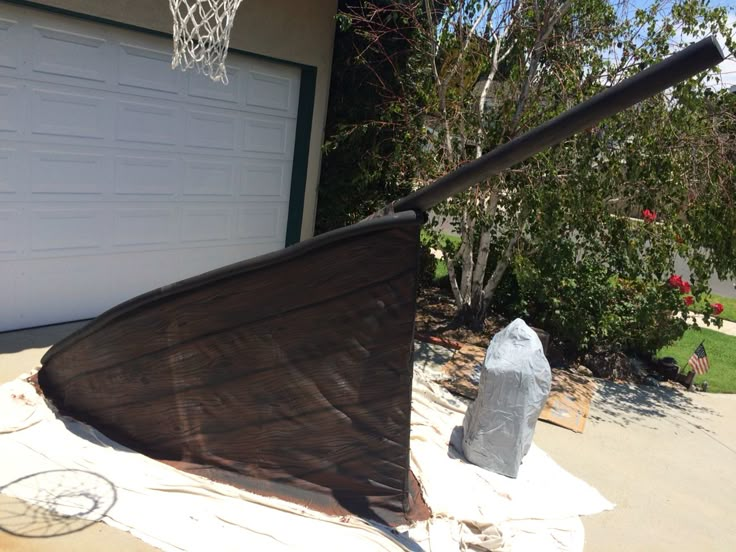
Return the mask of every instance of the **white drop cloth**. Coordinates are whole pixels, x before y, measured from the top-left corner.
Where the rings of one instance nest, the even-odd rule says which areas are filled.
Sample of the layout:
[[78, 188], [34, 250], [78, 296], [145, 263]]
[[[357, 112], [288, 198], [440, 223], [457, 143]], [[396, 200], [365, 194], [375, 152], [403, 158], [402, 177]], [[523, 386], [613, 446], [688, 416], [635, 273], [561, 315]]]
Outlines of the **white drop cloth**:
[[[398, 551], [403, 550], [451, 551], [456, 550], [551, 550], [564, 552], [583, 550], [583, 529], [578, 515], [595, 513], [613, 507], [596, 490], [561, 469], [542, 451], [533, 446], [523, 464], [516, 480], [493, 474], [454, 457], [447, 444], [454, 427], [462, 424], [464, 407], [443, 389], [427, 381], [418, 370], [414, 384], [411, 445], [412, 467], [422, 486], [434, 518], [404, 529], [403, 539], [357, 518], [336, 518], [310, 511], [274, 498], [265, 498], [177, 470], [116, 444], [87, 425], [56, 415], [28, 382], [17, 380], [0, 386], [0, 491], [38, 505], [49, 498], [47, 493], [41, 498], [33, 474], [43, 474], [44, 485], [57, 476], [62, 487], [74, 488], [74, 478], [87, 471], [109, 480], [114, 499], [102, 520], [166, 551], [257, 550], [262, 552], [300, 550]], [[66, 495], [67, 508], [72, 508], [74, 498]], [[94, 489], [82, 493], [87, 501]]]
[[[421, 372], [415, 371], [412, 412], [411, 456], [413, 469], [422, 485], [425, 498], [436, 518], [451, 518], [459, 524], [454, 530], [459, 536], [460, 550], [567, 551], [583, 551], [584, 531], [579, 515], [590, 515], [613, 508], [612, 504], [591, 486], [565, 471], [533, 443], [523, 462], [516, 479], [505, 477], [468, 463], [462, 458], [460, 440], [465, 406], [442, 387], [426, 379]], [[449, 447], [450, 435], [457, 446]]]

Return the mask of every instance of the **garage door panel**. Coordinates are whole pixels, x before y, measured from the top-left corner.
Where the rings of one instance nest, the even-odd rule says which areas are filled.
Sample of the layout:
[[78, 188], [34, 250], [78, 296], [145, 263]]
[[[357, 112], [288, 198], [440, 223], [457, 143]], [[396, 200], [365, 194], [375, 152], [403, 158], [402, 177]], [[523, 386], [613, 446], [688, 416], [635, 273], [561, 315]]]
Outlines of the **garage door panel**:
[[[19, 68], [24, 43], [30, 45], [26, 50], [38, 50], [38, 54], [31, 57], [26, 77], [38, 82], [50, 82], [83, 86], [94, 89], [130, 94], [174, 99], [179, 102], [201, 104], [202, 100], [213, 105], [236, 105], [251, 112], [296, 117], [300, 75], [298, 68], [233, 54], [228, 59], [229, 85], [224, 86], [192, 71], [187, 73], [170, 69], [171, 43], [169, 39], [132, 31], [37, 11], [35, 17], [42, 23], [32, 25], [27, 22], [16, 23], [12, 18], [0, 19], [0, 68]], [[29, 11], [3, 5], [4, 12]], [[257, 87], [252, 94], [245, 93], [251, 82]]]
[[100, 229], [105, 227], [102, 209], [54, 208], [56, 209], [32, 209], [29, 215], [31, 222], [31, 250], [38, 252], [54, 251], [58, 253], [64, 251], [72, 253], [82, 249], [92, 249], [101, 248], [103, 244]]
[[63, 29], [38, 26], [34, 26], [33, 47], [31, 71], [35, 73], [42, 73], [75, 79], [103, 82], [107, 80], [108, 69], [106, 51], [105, 47], [108, 42], [104, 39]]
[[187, 85], [187, 89], [188, 95], [197, 98], [230, 104], [239, 104], [242, 95], [241, 70], [231, 64], [227, 64], [226, 67], [229, 82], [227, 86], [222, 85], [201, 74], [194, 71], [185, 74], [188, 80]]
[[215, 267], [223, 266], [231, 262], [228, 258], [227, 253], [231, 246], [218, 246], [201, 247], [181, 250], [179, 259], [179, 271], [183, 279], [195, 276], [211, 270]]
[[161, 102], [125, 101], [120, 100], [118, 104], [115, 124], [116, 130], [116, 138], [121, 141], [169, 145], [176, 145], [178, 139], [184, 131], [178, 106], [165, 104]]
[[[19, 296], [17, 266], [11, 265], [0, 271], [0, 331], [10, 330], [20, 326], [24, 314], [23, 310], [19, 307]], [[0, 254], [0, 259], [4, 258], [1, 252]]]
[[275, 69], [273, 64], [265, 63], [254, 59], [248, 66], [245, 76], [244, 86], [247, 92], [245, 98], [247, 107], [258, 110], [264, 113], [292, 117], [296, 117], [298, 106], [299, 82], [299, 69], [292, 67]]
[[245, 160], [242, 165], [240, 173], [241, 178], [239, 191], [241, 196], [265, 198], [278, 198], [288, 201], [291, 171], [290, 164], [283, 162], [265, 162], [261, 160]]
[[184, 163], [184, 177], [182, 181], [182, 195], [187, 196], [193, 196], [197, 199], [204, 197], [220, 196], [230, 198], [233, 194], [236, 172], [241, 162], [238, 158], [220, 159], [197, 159], [185, 158]]
[[77, 257], [71, 262], [61, 258], [39, 261], [30, 261], [23, 264], [23, 278], [28, 284], [19, 285], [19, 303], [24, 315], [24, 325], [31, 324], [37, 325], [48, 324], [61, 320], [78, 320], [93, 317], [99, 306], [109, 303], [113, 297], [120, 298], [121, 294], [111, 285], [110, 274], [114, 267], [97, 262], [94, 257]]
[[[139, 251], [107, 256], [108, 265], [116, 272], [110, 275], [109, 279], [117, 288], [120, 292], [101, 299], [106, 303], [105, 310], [144, 291], [152, 290], [171, 283], [179, 278], [182, 255], [186, 258], [186, 250], [176, 250], [154, 249], [149, 251]], [[136, 278], [129, 277], [132, 272], [136, 273]], [[162, 270], [162, 264], [166, 269]], [[173, 275], [177, 276], [172, 280]]]
[[18, 133], [21, 127], [25, 104], [23, 96], [23, 86], [16, 84], [0, 84], [0, 137], [5, 138]]
[[109, 162], [104, 155], [73, 152], [38, 150], [32, 150], [30, 154], [30, 189], [33, 194], [74, 195], [68, 200], [79, 199], [78, 194], [86, 194], [99, 195], [104, 192], [103, 183], [109, 181], [110, 171]]
[[196, 148], [211, 148], [233, 151], [237, 148], [238, 125], [238, 118], [236, 113], [219, 110], [197, 110], [190, 108], [187, 111], [187, 145]]
[[20, 184], [19, 178], [20, 174], [19, 168], [20, 158], [18, 151], [14, 148], [8, 147], [0, 147], [0, 200], [5, 199], [9, 200], [11, 195], [16, 196], [19, 190]]
[[63, 137], [103, 139], [105, 135], [105, 97], [75, 92], [65, 92], [33, 87], [30, 92], [32, 107], [30, 130], [32, 134], [42, 134]]
[[114, 210], [114, 225], [113, 243], [117, 248], [147, 246], [160, 246], [166, 244], [175, 244], [178, 240], [178, 234], [177, 211], [172, 208], [123, 208]]
[[[95, 257], [76, 257], [23, 261], [11, 265], [9, 270], [0, 271], [0, 332], [17, 328], [92, 318], [101, 312], [134, 296], [143, 291], [156, 288], [221, 266], [246, 259], [250, 256], [269, 252], [283, 245], [275, 242], [254, 243], [245, 253], [241, 247], [230, 245], [201, 247], [168, 251], [133, 252]], [[160, 266], [171, 267], [169, 272], [161, 271]]]
[[249, 116], [245, 118], [245, 131], [244, 136], [243, 151], [251, 153], [256, 153], [275, 154], [283, 156], [288, 156], [287, 144], [294, 143], [290, 138], [290, 128], [289, 121], [273, 117], [271, 118], [257, 118]]
[[[259, 240], [253, 242], [248, 245], [249, 256], [254, 256], [268, 253], [283, 247], [283, 241], [273, 240], [274, 241], [264, 240]], [[221, 264], [209, 266], [223, 266], [242, 261], [249, 258], [243, 255], [243, 250], [242, 246], [229, 246], [222, 248]], [[192, 277], [198, 273], [193, 273]]]
[[178, 95], [181, 87], [181, 73], [170, 69], [171, 61], [171, 51], [147, 48], [130, 44], [121, 43], [119, 47], [119, 60], [118, 83], [126, 87], [138, 88], [146, 91], [163, 92], [170, 94]]
[[21, 45], [22, 45], [20, 32], [17, 21], [9, 19], [0, 18], [0, 67], [7, 69], [18, 69], [20, 62]]
[[274, 109], [281, 111], [288, 111], [291, 104], [291, 82], [289, 79], [264, 73], [259, 71], [252, 70], [248, 72], [248, 87], [247, 104], [249, 105]]
[[21, 245], [20, 234], [20, 221], [21, 213], [19, 209], [0, 209], [0, 258], [7, 258], [10, 254], [14, 254], [18, 252]]
[[196, 73], [170, 70], [170, 39], [3, 2], [0, 23], [0, 331], [93, 317], [113, 305], [154, 288], [283, 247], [286, 232], [301, 69], [237, 54], [228, 55], [229, 86], [224, 86]]
[[184, 207], [182, 210], [182, 243], [188, 243], [219, 242], [231, 240], [231, 232], [232, 208], [228, 206], [222, 206], [200, 207]]
[[117, 156], [115, 160], [115, 185], [114, 190], [116, 195], [127, 195], [150, 196], [173, 195], [177, 193], [179, 178], [179, 165], [177, 156], [151, 154], [153, 155], [129, 156]]
[[283, 239], [281, 231], [283, 226], [283, 220], [284, 208], [280, 205], [267, 205], [254, 205], [238, 209], [237, 238], [245, 240], [260, 239], [272, 240], [274, 241]]
[[213, 267], [219, 267], [245, 260], [251, 255], [259, 255], [273, 251], [284, 244], [274, 242], [264, 241], [250, 245], [248, 256], [244, 256], [242, 247], [230, 245], [201, 247], [179, 250], [180, 273], [183, 279], [198, 275], [213, 269]]

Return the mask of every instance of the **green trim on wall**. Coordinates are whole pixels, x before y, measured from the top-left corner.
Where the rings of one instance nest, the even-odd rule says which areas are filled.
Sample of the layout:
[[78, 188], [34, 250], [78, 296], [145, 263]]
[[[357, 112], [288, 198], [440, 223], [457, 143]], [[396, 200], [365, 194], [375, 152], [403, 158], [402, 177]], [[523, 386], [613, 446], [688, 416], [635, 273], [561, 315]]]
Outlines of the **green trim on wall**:
[[301, 229], [304, 211], [309, 151], [316, 89], [316, 81], [317, 71], [316, 67], [303, 67], [301, 72], [300, 87], [296, 126], [292, 174], [285, 245], [289, 246], [299, 242], [301, 238]]
[[[301, 74], [291, 182], [286, 233], [285, 247], [300, 242], [306, 189], [307, 171], [316, 88], [317, 67], [234, 48], [229, 48], [230, 52], [246, 55], [268, 61], [301, 68]], [[0, 3], [5, 2], [29, 7], [63, 15], [163, 37], [171, 38], [173, 34], [113, 20], [40, 3], [30, 0], [0, 0]]]

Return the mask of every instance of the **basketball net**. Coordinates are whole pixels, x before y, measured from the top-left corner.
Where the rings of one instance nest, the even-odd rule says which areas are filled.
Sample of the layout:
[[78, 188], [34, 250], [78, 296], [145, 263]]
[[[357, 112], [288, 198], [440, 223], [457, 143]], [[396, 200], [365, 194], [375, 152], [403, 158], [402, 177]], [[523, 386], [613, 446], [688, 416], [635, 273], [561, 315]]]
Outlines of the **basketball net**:
[[170, 8], [174, 19], [173, 30], [174, 46], [172, 60], [172, 69], [179, 67], [182, 71], [194, 68], [199, 72], [208, 76], [213, 80], [227, 85], [228, 81], [225, 64], [230, 35], [236, 11], [243, 0], [169, 0]]

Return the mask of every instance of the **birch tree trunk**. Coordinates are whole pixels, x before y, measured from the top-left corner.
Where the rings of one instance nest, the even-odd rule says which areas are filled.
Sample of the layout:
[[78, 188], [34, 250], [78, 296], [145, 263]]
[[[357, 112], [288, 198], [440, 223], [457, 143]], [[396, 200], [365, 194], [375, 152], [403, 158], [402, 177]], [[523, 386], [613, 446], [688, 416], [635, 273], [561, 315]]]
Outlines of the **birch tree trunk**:
[[[474, 329], [481, 329], [495, 292], [512, 260], [515, 249], [523, 238], [526, 227], [524, 212], [518, 217], [515, 230], [510, 236], [494, 266], [489, 268], [489, 260], [493, 242], [493, 235], [487, 222], [496, 216], [502, 188], [500, 184], [477, 187], [470, 206], [463, 209], [459, 222], [461, 245], [455, 255], [445, 254], [451, 287], [459, 318]], [[506, 37], [525, 6], [523, 1], [509, 3], [502, 17], [506, 23], [493, 28], [494, 15], [501, 2], [488, 2], [470, 26], [470, 32], [465, 36], [460, 53], [454, 65], [441, 77], [436, 58], [433, 63], [443, 127], [446, 159], [453, 158], [460, 153], [453, 146], [452, 124], [447, 107], [447, 91], [451, 79], [460, 71], [473, 32], [479, 27], [481, 18], [485, 18], [485, 37], [491, 45], [489, 56], [489, 70], [483, 80], [483, 85], [477, 103], [477, 118], [481, 123], [489, 117], [488, 107], [493, 85], [498, 73], [500, 65], [513, 49], [514, 45]], [[516, 134], [536, 80], [542, 53], [556, 25], [571, 6], [571, 0], [560, 3], [553, 3], [544, 7], [535, 4], [538, 32], [526, 59], [526, 73], [520, 85], [519, 93], [508, 131]], [[483, 156], [484, 130], [480, 123], [475, 131], [475, 158]], [[475, 211], [485, 210], [484, 223], [476, 220]], [[454, 265], [459, 262], [461, 269], [460, 275]], [[437, 54], [436, 42], [432, 51]]]

